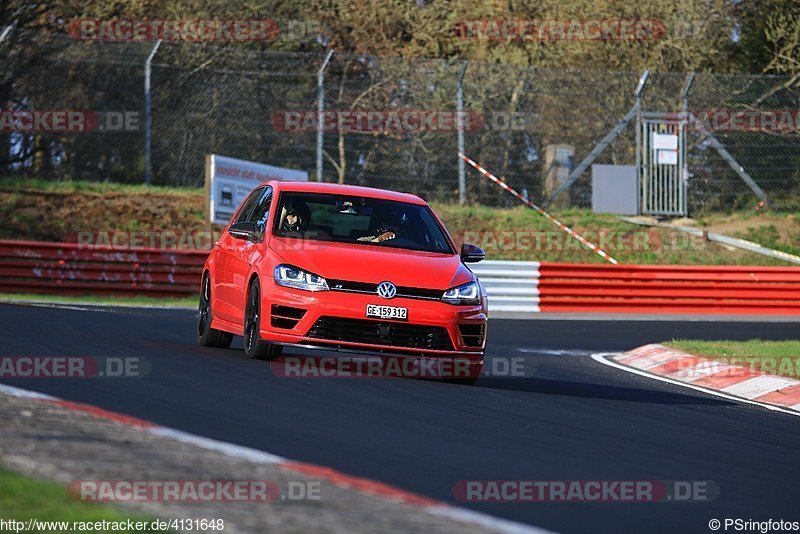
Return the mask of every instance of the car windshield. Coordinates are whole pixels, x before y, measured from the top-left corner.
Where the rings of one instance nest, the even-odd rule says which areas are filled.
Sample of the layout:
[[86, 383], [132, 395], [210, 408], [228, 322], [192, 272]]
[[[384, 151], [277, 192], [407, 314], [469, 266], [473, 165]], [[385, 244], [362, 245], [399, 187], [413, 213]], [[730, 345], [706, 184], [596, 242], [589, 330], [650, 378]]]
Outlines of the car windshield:
[[284, 237], [407, 249], [449, 254], [454, 253], [445, 233], [428, 206], [365, 197], [314, 193], [282, 192], [273, 229], [274, 235]]

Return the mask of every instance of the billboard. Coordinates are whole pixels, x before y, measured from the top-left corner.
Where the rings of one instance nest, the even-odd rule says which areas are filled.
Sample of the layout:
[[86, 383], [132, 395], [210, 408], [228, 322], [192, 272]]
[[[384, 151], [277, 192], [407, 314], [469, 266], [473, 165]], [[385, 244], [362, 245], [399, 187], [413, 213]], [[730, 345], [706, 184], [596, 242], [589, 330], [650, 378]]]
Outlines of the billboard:
[[304, 171], [273, 166], [219, 155], [213, 154], [206, 156], [205, 175], [205, 182], [207, 198], [206, 209], [207, 220], [215, 224], [225, 225], [230, 220], [237, 208], [247, 195], [251, 191], [262, 182], [271, 180], [294, 181], [308, 181], [308, 173]]

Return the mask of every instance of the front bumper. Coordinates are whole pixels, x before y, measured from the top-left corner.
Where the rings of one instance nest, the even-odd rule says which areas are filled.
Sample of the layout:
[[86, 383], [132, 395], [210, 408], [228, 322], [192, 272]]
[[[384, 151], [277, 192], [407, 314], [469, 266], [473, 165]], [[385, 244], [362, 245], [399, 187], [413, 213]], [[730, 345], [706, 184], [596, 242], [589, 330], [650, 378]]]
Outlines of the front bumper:
[[[399, 297], [388, 300], [380, 298], [376, 295], [335, 290], [311, 292], [276, 285], [273, 278], [263, 278], [261, 338], [276, 343], [379, 352], [465, 358], [477, 364], [483, 360], [487, 318], [485, 304], [466, 306], [456, 306], [433, 300]], [[366, 318], [367, 304], [387, 305], [408, 308], [408, 321], [400, 321]], [[297, 309], [305, 311], [300, 318]], [[483, 332], [479, 337], [473, 334]]]

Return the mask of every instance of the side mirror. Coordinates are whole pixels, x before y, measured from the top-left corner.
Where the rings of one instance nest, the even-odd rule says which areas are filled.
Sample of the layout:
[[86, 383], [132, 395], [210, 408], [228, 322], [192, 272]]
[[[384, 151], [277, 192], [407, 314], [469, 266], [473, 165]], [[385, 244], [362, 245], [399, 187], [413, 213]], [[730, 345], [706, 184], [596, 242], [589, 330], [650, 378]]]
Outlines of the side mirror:
[[472, 263], [479, 262], [485, 258], [485, 252], [479, 247], [472, 244], [466, 243], [462, 245], [460, 253], [461, 259], [464, 263]]
[[252, 222], [239, 222], [230, 226], [228, 230], [229, 234], [235, 238], [247, 240], [255, 242], [258, 241], [258, 234], [256, 225]]

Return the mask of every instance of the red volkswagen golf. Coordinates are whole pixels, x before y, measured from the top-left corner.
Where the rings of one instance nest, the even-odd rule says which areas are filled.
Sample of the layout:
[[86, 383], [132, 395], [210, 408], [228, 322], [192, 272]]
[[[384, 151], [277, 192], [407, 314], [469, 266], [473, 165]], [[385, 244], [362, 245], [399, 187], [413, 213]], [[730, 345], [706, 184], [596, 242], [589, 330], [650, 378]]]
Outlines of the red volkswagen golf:
[[198, 318], [198, 338], [201, 345], [228, 348], [234, 335], [243, 335], [246, 355], [258, 359], [272, 359], [280, 355], [284, 345], [401, 354], [408, 356], [453, 359], [469, 367], [471, 377], [477, 377], [482, 366], [487, 322], [487, 294], [476, 276], [463, 264], [484, 259], [482, 249], [465, 243], [459, 253], [439, 218], [422, 199], [414, 195], [362, 187], [322, 183], [270, 181], [253, 190], [239, 208], [206, 261], [203, 272]]

